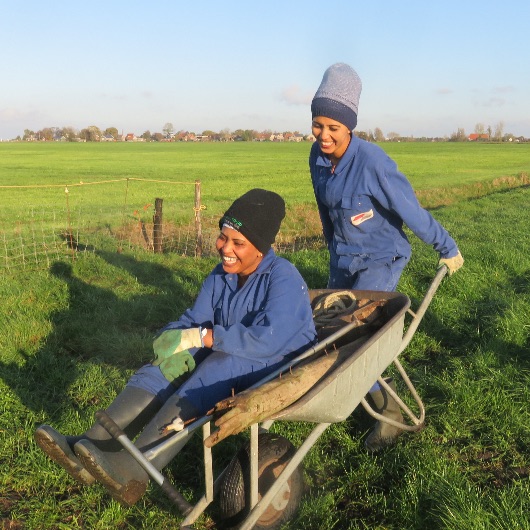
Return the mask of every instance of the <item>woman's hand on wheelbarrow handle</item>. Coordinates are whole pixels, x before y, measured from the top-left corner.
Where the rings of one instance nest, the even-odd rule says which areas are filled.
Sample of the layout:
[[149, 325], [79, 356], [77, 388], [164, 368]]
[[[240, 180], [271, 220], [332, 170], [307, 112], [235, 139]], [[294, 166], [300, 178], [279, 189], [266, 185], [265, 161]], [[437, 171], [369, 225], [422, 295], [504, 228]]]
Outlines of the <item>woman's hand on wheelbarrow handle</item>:
[[441, 258], [438, 264], [439, 268], [445, 265], [447, 267], [449, 275], [451, 275], [458, 270], [463, 266], [464, 260], [459, 250], [457, 255], [453, 257], [447, 258]]

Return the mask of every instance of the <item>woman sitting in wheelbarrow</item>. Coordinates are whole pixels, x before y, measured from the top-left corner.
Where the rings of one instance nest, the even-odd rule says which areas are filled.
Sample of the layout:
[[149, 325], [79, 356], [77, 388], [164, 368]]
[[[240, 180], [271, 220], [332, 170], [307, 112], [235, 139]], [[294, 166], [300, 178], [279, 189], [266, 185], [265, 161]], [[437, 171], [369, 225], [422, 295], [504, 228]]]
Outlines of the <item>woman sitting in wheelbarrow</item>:
[[[206, 279], [192, 308], [187, 309], [179, 319], [163, 328], [153, 343], [155, 360], [138, 370], [130, 379], [124, 389], [105, 411], [132, 439], [139, 434], [135, 444], [142, 452], [157, 445], [167, 437], [165, 426], [202, 416], [219, 401], [247, 388], [317, 341], [307, 287], [297, 269], [288, 261], [277, 256], [271, 248], [285, 214], [284, 200], [274, 192], [254, 188], [236, 200], [219, 221], [220, 231], [216, 244], [221, 260]], [[126, 505], [133, 505], [145, 492], [149, 479], [148, 475], [132, 456], [113, 440], [104, 428], [96, 422], [89, 430], [78, 436], [65, 436], [45, 424], [35, 432], [36, 441], [43, 451], [79, 482], [88, 485], [98, 481], [105, 486], [113, 498]], [[160, 470], [169, 463], [186, 443], [185, 439], [155, 457], [151, 463]]]

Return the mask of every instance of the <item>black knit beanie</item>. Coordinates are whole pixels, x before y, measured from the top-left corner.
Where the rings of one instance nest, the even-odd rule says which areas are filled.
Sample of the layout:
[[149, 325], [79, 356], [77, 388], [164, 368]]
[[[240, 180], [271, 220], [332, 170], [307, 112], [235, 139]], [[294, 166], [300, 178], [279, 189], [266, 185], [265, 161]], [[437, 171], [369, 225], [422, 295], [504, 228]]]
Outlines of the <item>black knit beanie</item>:
[[241, 233], [261, 252], [265, 254], [274, 242], [282, 221], [285, 216], [285, 204], [283, 199], [276, 193], [262, 189], [255, 188], [236, 199], [220, 220], [219, 225], [220, 229], [225, 225]]
[[343, 63], [336, 63], [328, 68], [325, 72], [320, 85], [312, 101], [311, 110], [313, 119], [320, 116], [332, 119], [341, 123], [353, 131], [357, 125], [358, 107], [362, 86], [361, 80], [355, 70], [348, 65]]

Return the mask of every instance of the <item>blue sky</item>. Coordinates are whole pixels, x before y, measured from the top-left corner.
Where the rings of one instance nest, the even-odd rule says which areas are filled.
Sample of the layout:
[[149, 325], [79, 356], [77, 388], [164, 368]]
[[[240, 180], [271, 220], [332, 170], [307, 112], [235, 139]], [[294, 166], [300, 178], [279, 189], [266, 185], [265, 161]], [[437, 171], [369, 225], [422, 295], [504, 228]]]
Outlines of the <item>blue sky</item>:
[[505, 132], [530, 137], [530, 31], [530, 4], [527, 0], [497, 1], [376, 1], [244, 0], [159, 1], [113, 0], [84, 2], [66, 1], [0, 1], [0, 69], [0, 139], [12, 138], [28, 129], [37, 130], [49, 126], [84, 128], [92, 124], [104, 129], [112, 126], [125, 133], [160, 132], [166, 122], [193, 132], [245, 129], [310, 132], [310, 103], [325, 69], [334, 62], [346, 62], [355, 68], [363, 81], [357, 130], [379, 129], [407, 136], [445, 136], [462, 127], [469, 135], [479, 122], [494, 129], [502, 121]]

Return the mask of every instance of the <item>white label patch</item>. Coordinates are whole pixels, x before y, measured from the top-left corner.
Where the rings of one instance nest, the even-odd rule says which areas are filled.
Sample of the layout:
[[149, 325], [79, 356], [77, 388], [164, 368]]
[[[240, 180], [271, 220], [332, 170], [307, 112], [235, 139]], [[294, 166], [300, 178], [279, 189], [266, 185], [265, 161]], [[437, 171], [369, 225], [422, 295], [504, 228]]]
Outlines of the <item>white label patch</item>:
[[357, 226], [370, 219], [374, 217], [373, 211], [371, 208], [369, 211], [361, 213], [351, 217], [351, 222], [353, 226]]

